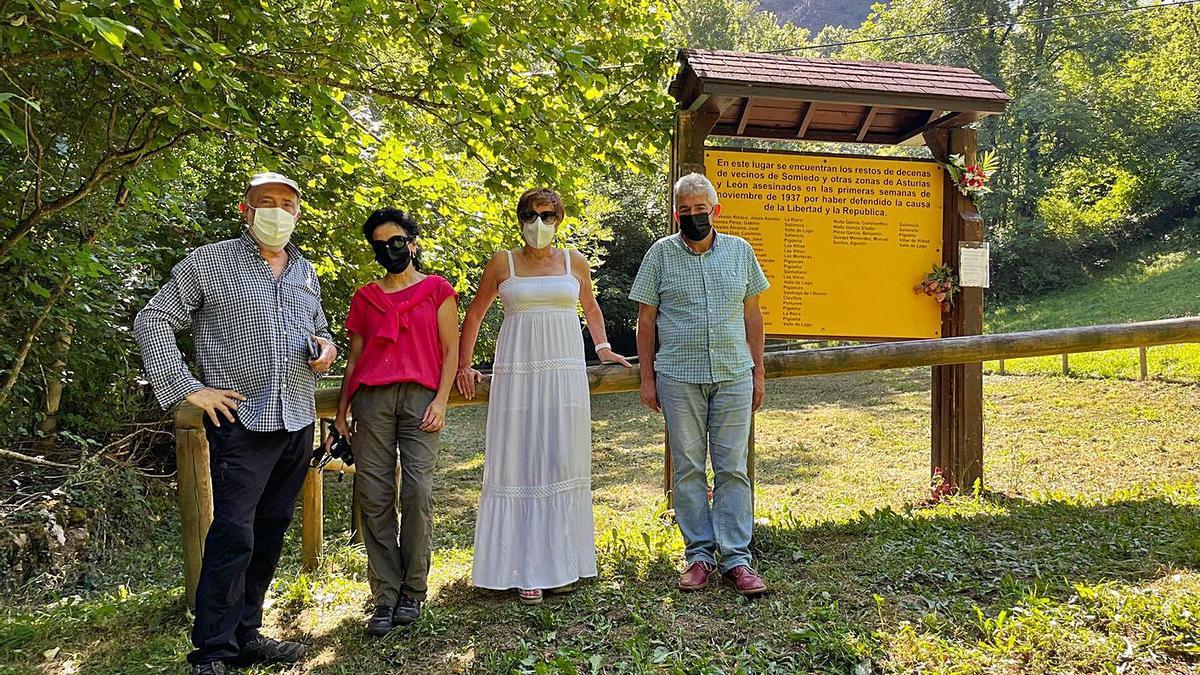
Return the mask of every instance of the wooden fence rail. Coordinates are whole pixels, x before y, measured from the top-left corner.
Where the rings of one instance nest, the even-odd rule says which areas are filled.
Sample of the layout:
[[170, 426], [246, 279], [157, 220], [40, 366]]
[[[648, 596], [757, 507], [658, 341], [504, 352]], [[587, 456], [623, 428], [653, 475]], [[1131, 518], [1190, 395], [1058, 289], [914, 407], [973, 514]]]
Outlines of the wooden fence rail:
[[[1151, 322], [1056, 329], [992, 335], [982, 335], [769, 353], [764, 358], [767, 379], [863, 371], [955, 364], [1182, 343], [1200, 342], [1200, 316]], [[205, 536], [213, 517], [208, 447], [200, 409], [186, 403], [178, 407], [175, 418], [179, 493], [188, 602], [193, 604]], [[322, 541], [321, 524], [322, 472], [312, 469], [306, 482], [302, 506], [304, 563], [309, 569], [316, 563]], [[636, 391], [640, 386], [639, 370], [607, 365], [588, 367], [589, 384], [592, 395]], [[340, 389], [319, 389], [316, 394], [317, 417], [330, 418], [335, 415]], [[449, 404], [453, 406], [485, 404], [488, 400], [490, 379], [486, 379], [477, 386], [477, 397], [468, 401], [453, 392]], [[338, 470], [337, 463], [326, 468]]]

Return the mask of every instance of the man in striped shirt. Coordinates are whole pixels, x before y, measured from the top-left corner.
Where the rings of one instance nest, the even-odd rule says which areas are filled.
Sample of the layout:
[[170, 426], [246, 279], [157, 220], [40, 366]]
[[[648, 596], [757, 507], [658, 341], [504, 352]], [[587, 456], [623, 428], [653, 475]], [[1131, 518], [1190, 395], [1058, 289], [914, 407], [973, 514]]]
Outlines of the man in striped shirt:
[[[337, 355], [321, 303], [320, 286], [313, 267], [289, 241], [300, 212], [300, 189], [295, 182], [279, 173], [257, 173], [248, 184], [240, 207], [248, 227], [239, 238], [208, 244], [191, 252], [172, 269], [171, 277], [138, 315], [134, 326], [148, 378], [164, 410], [184, 399], [202, 409], [210, 453], [214, 518], [205, 542], [192, 637], [195, 649], [188, 657], [194, 675], [222, 675], [227, 663], [294, 663], [304, 656], [304, 645], [270, 639], [260, 634], [263, 601], [275, 571], [295, 503], [305, 477], [313, 444], [314, 396], [317, 377], [329, 369]], [[174, 334], [191, 328], [199, 378], [186, 366]]]

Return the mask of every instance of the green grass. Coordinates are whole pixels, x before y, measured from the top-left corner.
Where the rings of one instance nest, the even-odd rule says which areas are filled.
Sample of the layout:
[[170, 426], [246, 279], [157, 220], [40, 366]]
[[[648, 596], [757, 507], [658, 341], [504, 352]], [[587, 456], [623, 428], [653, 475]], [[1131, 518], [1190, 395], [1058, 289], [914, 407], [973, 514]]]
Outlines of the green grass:
[[[687, 595], [673, 589], [683, 547], [661, 499], [661, 419], [641, 408], [632, 394], [597, 397], [594, 406], [594, 479], [600, 578], [572, 595], [552, 598], [536, 609], [517, 604], [510, 595], [474, 590], [469, 583], [474, 513], [482, 472], [483, 409], [454, 409], [441, 449], [431, 601], [417, 625], [378, 641], [362, 629], [369, 600], [362, 549], [346, 545], [349, 482], [327, 481], [327, 557], [315, 575], [299, 575], [296, 527], [269, 602], [269, 632], [311, 642], [311, 657], [290, 672], [349, 673], [432, 672], [611, 673], [976, 672], [1002, 673], [1191, 672], [1200, 667], [1200, 429], [1195, 385], [1052, 378], [989, 377], [986, 381], [986, 473], [990, 493], [957, 498], [931, 509], [915, 508], [927, 483], [929, 395], [927, 370], [771, 381], [768, 405], [758, 418], [756, 563], [774, 592], [749, 603], [722, 586]], [[0, 673], [182, 673], [190, 622], [180, 596], [176, 530], [163, 526], [164, 547], [104, 576], [108, 589], [48, 603], [12, 603], [0, 613]], [[143, 566], [156, 569], [121, 588], [122, 576]]]
[[[988, 310], [986, 332], [995, 333], [1111, 323], [1121, 323], [1200, 315], [1200, 252], [1195, 245], [1168, 242], [1148, 247], [1139, 255], [1110, 274], [1080, 287], [1027, 302], [1015, 302]], [[1154, 346], [1148, 350], [1148, 372], [1153, 377], [1169, 380], [1200, 380], [1200, 344]], [[1071, 373], [1083, 376], [1135, 379], [1140, 376], [1138, 350], [1131, 349], [1070, 355]], [[1011, 374], [1061, 374], [1061, 360], [1058, 355], [1006, 361], [1006, 371]], [[998, 372], [998, 363], [992, 362], [985, 365], [989, 372]]]

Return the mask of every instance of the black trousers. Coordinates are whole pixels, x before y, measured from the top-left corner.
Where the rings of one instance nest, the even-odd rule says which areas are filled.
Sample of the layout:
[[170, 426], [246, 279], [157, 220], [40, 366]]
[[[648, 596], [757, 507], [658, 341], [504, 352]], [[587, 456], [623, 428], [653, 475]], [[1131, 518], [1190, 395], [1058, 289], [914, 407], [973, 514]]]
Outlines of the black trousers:
[[205, 427], [210, 448], [210, 468], [213, 495], [214, 519], [207, 534], [196, 596], [195, 621], [191, 638], [196, 649], [187, 656], [190, 663], [201, 664], [235, 657], [244, 643], [254, 638], [262, 624], [262, 604], [279, 560], [285, 533], [292, 519], [295, 503], [306, 475], [313, 444], [313, 425], [297, 431], [254, 432], [246, 429], [238, 422], [224, 421], [218, 428], [205, 418]]

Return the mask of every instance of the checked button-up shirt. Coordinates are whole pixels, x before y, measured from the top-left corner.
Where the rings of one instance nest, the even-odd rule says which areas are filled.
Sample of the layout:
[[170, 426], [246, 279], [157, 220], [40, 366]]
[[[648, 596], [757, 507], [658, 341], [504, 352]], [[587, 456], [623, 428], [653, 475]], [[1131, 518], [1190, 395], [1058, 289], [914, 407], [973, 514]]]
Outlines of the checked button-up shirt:
[[[314, 391], [319, 376], [309, 368], [308, 338], [313, 335], [332, 340], [321, 302], [320, 286], [313, 267], [291, 243], [286, 248], [289, 261], [278, 280], [252, 237], [246, 232], [239, 238], [198, 247], [175, 266], [168, 281], [137, 316], [135, 330], [149, 381], [161, 406], [165, 409], [205, 386], [234, 390], [248, 398], [238, 406], [237, 418], [245, 428], [253, 431], [300, 430], [315, 421]], [[199, 379], [190, 371], [176, 342], [176, 332], [191, 328]]]
[[749, 243], [739, 237], [717, 233], [711, 247], [703, 253], [697, 253], [686, 245], [679, 234], [670, 235], [655, 242], [646, 253], [629, 294], [631, 300], [657, 308], [656, 326], [659, 346], [654, 363], [655, 371], [676, 380], [694, 384], [711, 384], [735, 380], [752, 372], [753, 362], [746, 336], [744, 302], [768, 288], [769, 284]]

